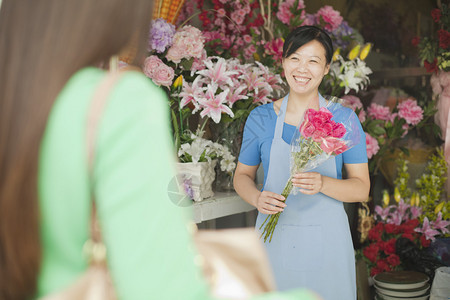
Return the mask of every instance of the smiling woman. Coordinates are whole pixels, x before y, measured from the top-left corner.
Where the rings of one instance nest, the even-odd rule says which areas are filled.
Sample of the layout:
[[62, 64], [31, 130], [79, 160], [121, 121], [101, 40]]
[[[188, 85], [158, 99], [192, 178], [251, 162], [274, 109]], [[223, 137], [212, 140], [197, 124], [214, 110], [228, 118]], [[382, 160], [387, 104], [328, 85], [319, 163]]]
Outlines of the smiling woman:
[[[295, 29], [286, 37], [283, 49], [283, 69], [289, 88], [289, 94], [283, 98], [257, 108], [253, 110], [247, 120], [237, 168], [235, 172], [234, 185], [237, 192], [243, 199], [257, 208], [259, 212], [256, 226], [258, 230], [267, 216], [281, 212], [272, 241], [265, 244], [275, 275], [277, 286], [283, 290], [298, 287], [306, 287], [315, 291], [324, 299], [356, 299], [356, 280], [353, 248], [348, 221], [342, 202], [359, 202], [367, 199], [370, 186], [365, 143], [365, 135], [359, 123], [358, 128], [361, 142], [349, 150], [329, 159], [310, 172], [295, 174], [291, 184], [300, 188], [301, 193], [296, 195], [290, 194], [286, 198], [280, 195], [290, 176], [290, 143], [306, 109], [318, 109], [325, 106], [327, 102], [318, 91], [318, 87], [329, 70], [333, 52], [332, 41], [324, 31], [314, 26], [303, 26]], [[254, 181], [260, 162], [264, 170], [264, 185], [261, 191], [257, 189]], [[346, 168], [347, 178], [342, 180], [342, 166]]]

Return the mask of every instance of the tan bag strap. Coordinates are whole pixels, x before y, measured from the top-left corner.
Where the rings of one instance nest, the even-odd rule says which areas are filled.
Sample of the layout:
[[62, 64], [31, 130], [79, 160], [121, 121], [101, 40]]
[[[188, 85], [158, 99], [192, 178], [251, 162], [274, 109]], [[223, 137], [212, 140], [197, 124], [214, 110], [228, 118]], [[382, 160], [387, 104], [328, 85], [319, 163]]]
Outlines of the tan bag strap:
[[101, 231], [98, 225], [98, 220], [96, 210], [94, 188], [95, 190], [95, 180], [93, 175], [94, 167], [96, 145], [99, 123], [108, 100], [108, 97], [117, 81], [118, 81], [123, 74], [120, 70], [113, 72], [108, 72], [102, 80], [93, 94], [88, 111], [86, 133], [86, 145], [88, 164], [90, 191], [90, 199], [92, 206], [92, 212], [90, 234], [91, 240], [96, 243], [101, 243], [102, 239]]

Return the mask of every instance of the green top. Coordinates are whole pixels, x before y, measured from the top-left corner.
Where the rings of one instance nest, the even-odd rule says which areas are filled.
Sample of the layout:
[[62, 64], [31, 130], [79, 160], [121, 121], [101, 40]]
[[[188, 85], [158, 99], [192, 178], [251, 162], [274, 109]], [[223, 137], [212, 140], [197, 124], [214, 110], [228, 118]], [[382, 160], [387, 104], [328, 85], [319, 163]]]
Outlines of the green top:
[[[208, 299], [207, 287], [195, 262], [195, 256], [187, 225], [192, 216], [186, 214], [189, 210], [177, 206], [170, 201], [167, 190], [168, 184], [174, 176], [174, 152], [169, 129], [169, 117], [166, 97], [163, 91], [155, 86], [141, 73], [130, 71], [123, 76], [113, 89], [99, 125], [94, 170], [97, 209], [102, 228], [103, 238], [108, 250], [107, 257], [109, 267], [119, 299], [184, 299]], [[38, 297], [57, 291], [70, 284], [88, 268], [81, 249], [88, 238], [91, 206], [89, 194], [85, 142], [87, 109], [93, 93], [105, 73], [93, 67], [78, 71], [68, 82], [58, 97], [51, 111], [41, 147], [39, 171], [39, 197], [41, 213], [41, 224], [42, 262], [38, 285]], [[312, 299], [309, 293], [300, 291], [283, 297], [267, 295], [258, 299]]]

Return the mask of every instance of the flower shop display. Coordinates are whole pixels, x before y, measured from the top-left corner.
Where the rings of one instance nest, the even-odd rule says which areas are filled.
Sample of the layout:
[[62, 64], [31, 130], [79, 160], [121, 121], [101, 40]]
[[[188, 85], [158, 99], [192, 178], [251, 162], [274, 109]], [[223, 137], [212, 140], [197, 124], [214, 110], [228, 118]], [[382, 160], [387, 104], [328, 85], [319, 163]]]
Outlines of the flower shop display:
[[[204, 0], [195, 1], [200, 12], [199, 18], [202, 24], [201, 28], [205, 35], [209, 55], [218, 55], [224, 57], [236, 57], [243, 61], [257, 60], [277, 73], [282, 73], [281, 66], [283, 39], [292, 29], [301, 25], [316, 25], [328, 32], [332, 38], [336, 50], [330, 72], [321, 88], [321, 93], [338, 97], [348, 93], [353, 89], [357, 92], [367, 87], [371, 71], [364, 61], [371, 49], [371, 43], [365, 43], [361, 35], [344, 20], [340, 13], [328, 5], [323, 6], [314, 14], [307, 13], [305, 4], [303, 0], [291, 0], [275, 2], [271, 0], [249, 1], [211, 0], [213, 9], [202, 9], [206, 5]], [[189, 10], [192, 14], [192, 6]]]
[[[208, 138], [230, 148], [235, 157], [239, 146], [232, 142], [238, 136], [243, 122], [254, 107], [268, 102], [273, 97], [278, 96], [283, 89], [283, 83], [279, 75], [275, 75], [265, 66], [259, 63], [242, 64], [238, 59], [213, 56], [207, 56], [204, 34], [198, 29], [190, 25], [184, 25], [177, 29], [164, 19], [160, 18], [152, 21], [149, 42], [149, 56], [144, 60], [143, 67], [144, 73], [156, 84], [162, 87], [168, 93], [176, 150], [180, 149], [181, 145], [189, 142], [191, 131], [207, 131]], [[228, 168], [226, 174], [230, 178], [234, 170]], [[214, 124], [220, 124], [219, 128], [210, 124], [206, 126], [209, 119]]]
[[426, 171], [417, 182], [417, 190], [411, 190], [407, 185], [409, 177], [406, 160], [398, 159], [398, 176], [395, 181], [394, 203], [391, 205], [391, 198], [388, 192], [384, 191], [383, 206], [376, 205], [372, 222], [365, 220], [369, 217], [366, 210], [365, 217], [360, 220], [366, 223], [364, 227], [362, 223], [360, 229], [364, 230], [365, 234], [361, 236], [364, 245], [357, 255], [366, 261], [371, 276], [387, 271], [400, 270], [413, 267], [413, 259], [408, 259], [408, 250], [417, 246], [417, 251], [428, 248], [437, 238], [450, 236], [450, 223], [449, 218], [450, 214], [450, 203], [441, 197], [443, 192], [442, 184], [438, 182], [443, 180], [442, 175], [447, 171], [441, 148], [431, 159]]
[[[431, 15], [433, 19], [435, 31], [432, 36], [426, 37], [416, 37], [412, 40], [412, 44], [418, 48], [421, 62], [428, 72], [433, 73], [430, 80], [434, 96], [437, 98], [436, 108], [437, 106], [436, 121], [442, 132], [442, 138], [445, 143], [445, 155], [447, 163], [450, 166], [450, 104], [450, 9], [448, 4], [442, 3], [440, 7], [432, 10]], [[450, 179], [447, 182], [446, 190], [450, 192]], [[450, 178], [450, 171], [446, 176]]]
[[434, 123], [433, 118], [436, 111], [435, 106], [435, 101], [428, 101], [422, 100], [420, 106], [418, 101], [411, 97], [404, 99], [400, 102], [395, 103], [392, 111], [388, 106], [372, 103], [365, 109], [359, 97], [352, 95], [344, 95], [342, 98], [347, 101], [345, 105], [353, 109], [357, 114], [366, 133], [366, 141], [367, 153], [369, 160], [369, 169], [372, 174], [376, 174], [379, 170], [382, 164], [391, 153], [398, 149], [409, 155], [409, 150], [407, 146], [400, 143], [409, 134], [417, 137], [421, 130], [428, 130], [422, 135], [431, 134], [435, 136], [439, 136], [439, 129]]
[[[350, 109], [343, 109], [341, 104], [342, 100], [332, 96], [327, 102], [326, 106], [322, 107], [317, 111], [313, 109], [306, 110], [303, 120], [298, 127], [291, 141], [291, 176], [288, 180], [281, 194], [286, 199], [291, 192], [297, 193], [296, 189], [293, 190], [292, 177], [296, 173], [308, 171], [313, 169], [332, 156], [340, 154], [359, 143], [360, 137], [357, 125], [359, 121]], [[263, 223], [261, 224], [260, 229], [265, 225], [263, 232], [261, 236], [264, 236], [264, 242], [271, 240], [281, 212], [272, 215], [268, 215]]]

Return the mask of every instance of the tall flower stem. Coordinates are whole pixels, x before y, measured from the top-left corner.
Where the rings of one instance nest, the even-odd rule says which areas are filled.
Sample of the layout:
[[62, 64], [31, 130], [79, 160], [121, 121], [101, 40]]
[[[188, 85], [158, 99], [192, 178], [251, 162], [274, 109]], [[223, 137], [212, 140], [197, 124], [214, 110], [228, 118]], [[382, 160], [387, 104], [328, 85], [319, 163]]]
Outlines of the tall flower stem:
[[[266, 222], [269, 221], [264, 229], [263, 233], [261, 234], [261, 238], [264, 234], [264, 243], [269, 237], [269, 242], [271, 242], [271, 240], [281, 212], [272, 215], [268, 215], [263, 223], [260, 227], [259, 229], [261, 229]], [[291, 176], [285, 186], [281, 194], [286, 200], [292, 190], [293, 187], [292, 180], [293, 177]]]

